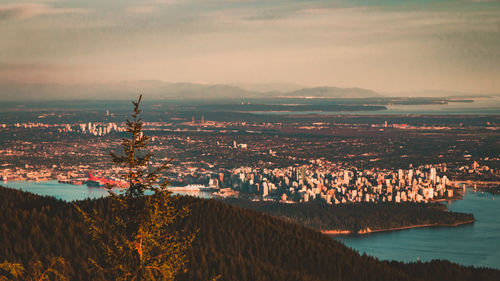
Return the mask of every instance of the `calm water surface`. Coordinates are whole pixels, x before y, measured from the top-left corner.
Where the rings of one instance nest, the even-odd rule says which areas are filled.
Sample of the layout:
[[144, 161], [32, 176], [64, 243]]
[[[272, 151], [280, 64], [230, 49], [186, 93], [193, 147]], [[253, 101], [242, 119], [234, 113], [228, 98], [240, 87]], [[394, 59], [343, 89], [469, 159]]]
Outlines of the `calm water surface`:
[[[48, 181], [37, 182], [27, 181], [22, 181], [0, 182], [1, 185], [30, 192], [35, 194], [52, 196], [66, 201], [81, 200], [89, 198], [100, 198], [108, 195], [108, 191], [106, 188], [90, 187], [86, 185], [82, 185], [64, 184], [60, 183], [56, 180], [52, 180]], [[211, 196], [209, 192], [176, 192], [172, 194], [178, 194], [196, 196], [202, 198], [210, 198]], [[115, 191], [119, 191], [119, 189], [114, 189]]]
[[433, 259], [446, 259], [463, 265], [484, 266], [500, 269], [500, 196], [495, 196], [488, 193], [478, 193], [468, 190], [463, 200], [455, 201], [448, 205], [450, 211], [473, 213], [476, 220], [474, 224], [452, 227], [441, 227], [419, 228], [390, 232], [369, 234], [371, 235], [336, 237], [336, 239], [357, 250], [384, 260], [413, 261], [419, 259], [423, 261], [429, 261]]

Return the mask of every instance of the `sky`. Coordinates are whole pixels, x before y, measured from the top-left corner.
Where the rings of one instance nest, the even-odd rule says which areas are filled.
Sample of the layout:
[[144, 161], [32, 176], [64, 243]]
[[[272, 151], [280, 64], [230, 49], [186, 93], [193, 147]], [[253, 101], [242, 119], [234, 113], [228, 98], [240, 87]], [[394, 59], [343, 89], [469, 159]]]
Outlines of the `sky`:
[[235, 83], [294, 83], [306, 86], [362, 87], [382, 92], [395, 92], [436, 90], [481, 93], [500, 93], [500, 1], [472, 0], [443, 1], [375, 0], [285, 1], [213, 0], [0, 0], [0, 83], [58, 83], [62, 84], [107, 83], [130, 80], [155, 80], [214, 84]]

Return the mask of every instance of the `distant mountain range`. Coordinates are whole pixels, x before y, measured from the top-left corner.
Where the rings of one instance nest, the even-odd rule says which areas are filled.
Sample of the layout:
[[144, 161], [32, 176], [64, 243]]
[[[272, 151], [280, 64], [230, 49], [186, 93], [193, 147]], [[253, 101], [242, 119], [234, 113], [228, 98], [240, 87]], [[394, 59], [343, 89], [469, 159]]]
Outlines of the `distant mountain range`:
[[349, 88], [327, 87], [316, 87], [312, 88], [306, 88], [290, 92], [283, 95], [286, 96], [291, 97], [316, 98], [367, 98], [382, 97], [382, 95], [374, 91], [360, 88]]
[[91, 100], [97, 99], [104, 100], [118, 100], [135, 98], [140, 93], [145, 94], [150, 99], [170, 99], [181, 100], [190, 99], [194, 100], [207, 99], [240, 99], [294, 97], [323, 98], [364, 98], [383, 97], [378, 93], [370, 90], [358, 88], [318, 87], [310, 88], [305, 88], [295, 84], [235, 84], [231, 85], [219, 84], [171, 83], [153, 80], [143, 80], [104, 84], [76, 84], [72, 85], [54, 84], [28, 84], [0, 83], [0, 99], [5, 100]]
[[449, 97], [477, 97], [482, 95], [477, 94], [443, 91], [431, 91], [391, 93], [382, 94], [372, 90], [360, 88], [344, 88], [324, 86], [320, 87], [305, 87], [294, 83], [238, 84], [207, 84], [185, 83], [170, 83], [157, 80], [138, 80], [104, 84], [74, 84], [70, 85], [62, 84], [28, 84], [0, 82], [0, 99], [13, 101], [30, 100], [126, 100], [135, 99], [140, 92], [150, 100], [159, 100], [163, 99], [176, 100], [229, 100], [279, 98], [351, 98], [355, 99], [393, 97], [432, 97], [436, 98]]

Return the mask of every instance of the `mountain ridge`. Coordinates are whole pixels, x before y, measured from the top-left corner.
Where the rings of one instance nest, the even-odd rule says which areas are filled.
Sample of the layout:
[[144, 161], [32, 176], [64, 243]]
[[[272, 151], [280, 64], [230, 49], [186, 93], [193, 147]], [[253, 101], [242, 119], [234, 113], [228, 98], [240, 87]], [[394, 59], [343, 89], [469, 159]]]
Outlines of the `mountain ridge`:
[[[219, 275], [221, 281], [240, 280], [264, 281], [279, 280], [308, 280], [312, 281], [327, 280], [337, 281], [374, 280], [428, 281], [449, 280], [462, 281], [485, 280], [498, 280], [500, 270], [462, 266], [446, 261], [439, 261], [408, 263], [380, 261], [374, 257], [362, 255], [339, 242], [317, 231], [255, 211], [238, 208], [213, 199], [204, 199], [182, 196], [173, 201], [173, 206], [177, 208], [187, 207], [190, 211], [189, 215], [173, 225], [174, 229], [183, 230], [189, 233], [197, 232], [192, 246], [188, 252], [189, 261], [186, 271], [178, 276], [178, 281], [209, 280]], [[68, 274], [70, 280], [104, 280], [103, 276], [95, 275], [88, 258], [98, 255], [99, 249], [93, 244], [86, 226], [72, 204], [47, 196], [40, 196], [18, 190], [0, 187], [0, 228], [2, 232], [0, 247], [0, 257], [13, 262], [27, 263], [33, 259], [45, 260], [50, 257], [59, 256], [66, 258], [69, 264]], [[104, 198], [74, 202], [84, 209], [94, 209], [104, 214], [110, 208], [111, 200]]]
[[279, 87], [293, 89], [294, 85], [275, 85], [269, 84], [268, 91], [263, 91], [265, 85], [257, 86], [253, 89], [247, 84], [240, 87], [235, 84], [204, 84], [184, 82], [169, 83], [158, 80], [137, 80], [135, 81], [124, 81], [115, 83], [99, 84], [66, 84], [44, 83], [21, 84], [17, 83], [0, 83], [0, 95], [3, 100], [53, 100], [60, 99], [67, 100], [94, 99], [101, 100], [105, 99], [126, 100], [133, 98], [139, 93], [147, 94], [152, 99], [174, 99], [181, 100], [212, 99], [216, 100], [227, 99], [277, 98], [286, 97], [299, 98], [303, 97], [324, 98], [359, 98], [382, 97], [380, 93], [367, 89], [358, 88], [320, 87], [307, 87], [296, 90], [282, 91], [277, 90]]

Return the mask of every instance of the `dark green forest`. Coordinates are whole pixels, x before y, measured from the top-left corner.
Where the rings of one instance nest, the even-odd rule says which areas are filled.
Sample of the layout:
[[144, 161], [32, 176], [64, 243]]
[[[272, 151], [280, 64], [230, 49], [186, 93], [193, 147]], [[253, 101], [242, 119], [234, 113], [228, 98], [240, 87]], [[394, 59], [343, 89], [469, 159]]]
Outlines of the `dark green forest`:
[[[396, 262], [384, 262], [358, 253], [320, 232], [252, 210], [246, 210], [217, 201], [187, 197], [177, 197], [174, 201], [176, 207], [188, 206], [191, 214], [172, 227], [196, 233], [196, 237], [188, 254], [189, 262], [186, 272], [178, 276], [178, 280], [208, 280], [219, 275], [221, 280], [378, 280], [500, 280], [500, 271], [491, 269], [460, 266], [446, 261], [419, 262], [408, 264]], [[43, 197], [29, 193], [0, 187], [0, 261], [20, 262], [25, 264], [34, 259], [46, 262], [52, 257], [63, 257], [70, 263], [65, 273], [73, 280], [103, 280], [102, 276], [96, 275], [88, 261], [88, 257], [94, 257], [97, 249], [93, 244], [87, 227], [72, 204], [50, 197]], [[103, 213], [110, 209], [110, 199], [80, 201], [76, 203], [83, 209], [94, 208]]]
[[252, 209], [276, 216], [305, 226], [319, 230], [349, 230], [353, 232], [368, 228], [372, 230], [379, 230], [418, 225], [424, 225], [431, 224], [449, 226], [464, 223], [474, 222], [474, 216], [471, 214], [452, 212], [448, 212], [445, 205], [434, 203], [414, 203], [410, 202], [400, 203], [364, 203], [333, 205], [329, 205], [322, 203], [289, 204], [271, 201], [253, 201], [238, 199], [224, 199], [225, 203], [247, 209]]

